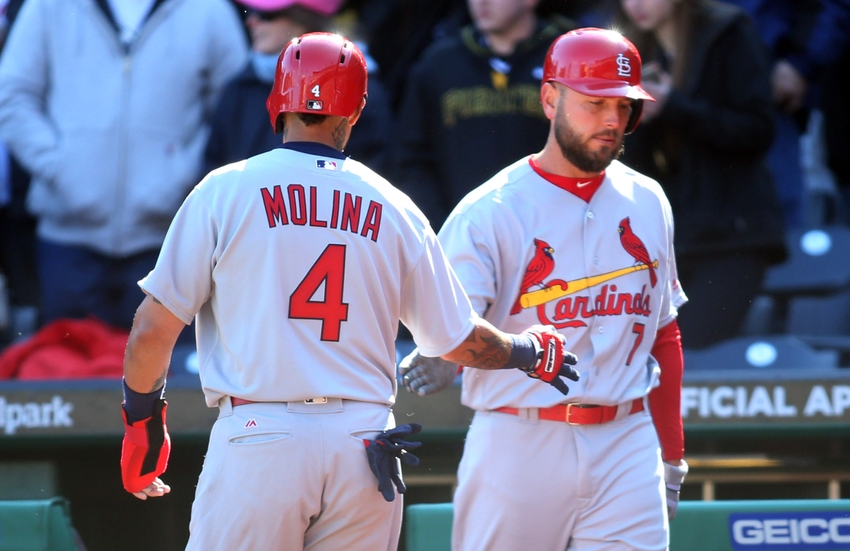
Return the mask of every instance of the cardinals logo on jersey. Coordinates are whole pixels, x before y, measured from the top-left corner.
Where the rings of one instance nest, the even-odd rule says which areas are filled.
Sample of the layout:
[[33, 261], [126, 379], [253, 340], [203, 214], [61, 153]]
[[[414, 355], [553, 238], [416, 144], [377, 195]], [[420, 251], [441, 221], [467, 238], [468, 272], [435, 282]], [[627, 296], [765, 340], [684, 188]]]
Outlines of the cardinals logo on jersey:
[[626, 217], [620, 223], [618, 227], [618, 231], [620, 235], [620, 241], [624, 249], [635, 259], [636, 263], [646, 265], [649, 273], [650, 284], [654, 288], [657, 283], [657, 276], [654, 265], [650, 258], [648, 251], [641, 239], [632, 231], [630, 224], [630, 218]]
[[537, 286], [544, 287], [543, 283], [544, 279], [550, 275], [553, 270], [555, 265], [553, 256], [554, 250], [549, 244], [542, 240], [534, 238], [535, 253], [528, 265], [521, 283], [519, 295], [516, 300], [510, 312], [511, 316], [521, 312], [523, 307], [520, 301], [523, 295], [529, 292], [532, 287]]
[[[566, 281], [562, 279], [549, 279], [555, 267], [554, 248], [541, 239], [535, 238], [533, 255], [527, 266], [520, 285], [519, 294], [510, 311], [510, 315], [515, 315], [528, 308], [536, 308], [540, 323], [558, 328], [586, 326], [585, 322], [578, 318], [586, 318], [596, 315], [613, 315], [628, 314], [649, 315], [650, 308], [646, 285], [638, 292], [623, 288], [612, 281], [635, 272], [647, 270], [650, 284], [654, 289], [658, 282], [657, 270], [659, 262], [651, 259], [647, 247], [631, 228], [630, 220], [628, 216], [619, 223], [617, 229], [621, 246], [634, 260], [633, 264], [610, 271]], [[599, 286], [599, 291], [589, 295], [581, 295], [581, 291]], [[546, 305], [555, 301], [552, 319], [546, 310]]]

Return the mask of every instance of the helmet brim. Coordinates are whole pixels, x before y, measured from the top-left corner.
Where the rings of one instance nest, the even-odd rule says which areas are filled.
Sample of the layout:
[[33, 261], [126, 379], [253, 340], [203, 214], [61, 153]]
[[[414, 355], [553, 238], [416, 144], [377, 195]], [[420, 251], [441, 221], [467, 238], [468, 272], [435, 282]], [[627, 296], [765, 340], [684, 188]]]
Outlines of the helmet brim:
[[603, 79], [586, 79], [575, 80], [562, 82], [560, 83], [576, 91], [585, 95], [597, 97], [625, 97], [631, 99], [639, 100], [656, 101], [653, 97], [639, 86], [630, 84], [624, 81], [620, 82]]

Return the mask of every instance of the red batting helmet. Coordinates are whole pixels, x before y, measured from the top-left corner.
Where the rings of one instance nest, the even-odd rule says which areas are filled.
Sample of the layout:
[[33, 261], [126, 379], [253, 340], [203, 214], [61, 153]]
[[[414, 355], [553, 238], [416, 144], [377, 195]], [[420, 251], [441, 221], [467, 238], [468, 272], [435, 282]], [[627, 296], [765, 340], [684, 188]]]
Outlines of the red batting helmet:
[[289, 42], [279, 56], [273, 87], [266, 103], [272, 125], [276, 133], [282, 132], [282, 123], [278, 120], [281, 113], [290, 112], [340, 116], [347, 117], [353, 114], [367, 93], [367, 66], [362, 52], [350, 41], [339, 35], [321, 32], [305, 34]]
[[550, 47], [544, 65], [543, 82], [557, 82], [585, 95], [601, 97], [625, 97], [634, 100], [632, 113], [626, 127], [626, 133], [632, 132], [638, 124], [642, 110], [642, 100], [656, 101], [640, 87], [641, 69], [641, 58], [635, 46], [618, 32], [594, 28], [584, 28], [571, 31], [557, 38]]

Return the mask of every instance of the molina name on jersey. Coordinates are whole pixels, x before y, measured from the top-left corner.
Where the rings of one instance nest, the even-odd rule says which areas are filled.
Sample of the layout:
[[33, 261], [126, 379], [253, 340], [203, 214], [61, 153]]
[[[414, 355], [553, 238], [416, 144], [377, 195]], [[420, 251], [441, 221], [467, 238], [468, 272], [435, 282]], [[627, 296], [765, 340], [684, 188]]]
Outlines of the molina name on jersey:
[[308, 191], [303, 184], [294, 183], [287, 186], [285, 194], [281, 185], [261, 189], [261, 195], [264, 208], [270, 228], [292, 224], [302, 226], [307, 225], [312, 227], [338, 229], [368, 237], [377, 242], [380, 229], [383, 204], [374, 200], [369, 201], [364, 213], [362, 197], [333, 188], [330, 204], [319, 205], [317, 186], [310, 186]]

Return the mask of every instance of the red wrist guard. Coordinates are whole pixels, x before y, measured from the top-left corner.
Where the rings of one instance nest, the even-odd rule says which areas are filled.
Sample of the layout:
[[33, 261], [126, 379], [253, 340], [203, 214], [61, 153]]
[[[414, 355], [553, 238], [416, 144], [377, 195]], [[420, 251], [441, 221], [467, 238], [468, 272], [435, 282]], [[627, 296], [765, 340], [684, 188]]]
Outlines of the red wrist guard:
[[154, 480], [166, 470], [171, 447], [170, 437], [167, 431], [166, 422], [167, 401], [160, 399], [156, 403], [153, 415], [148, 418], [129, 424], [127, 420], [127, 415], [122, 406], [122, 416], [124, 421], [125, 433], [122, 445], [121, 464], [123, 487], [132, 494], [141, 491], [150, 485]]

